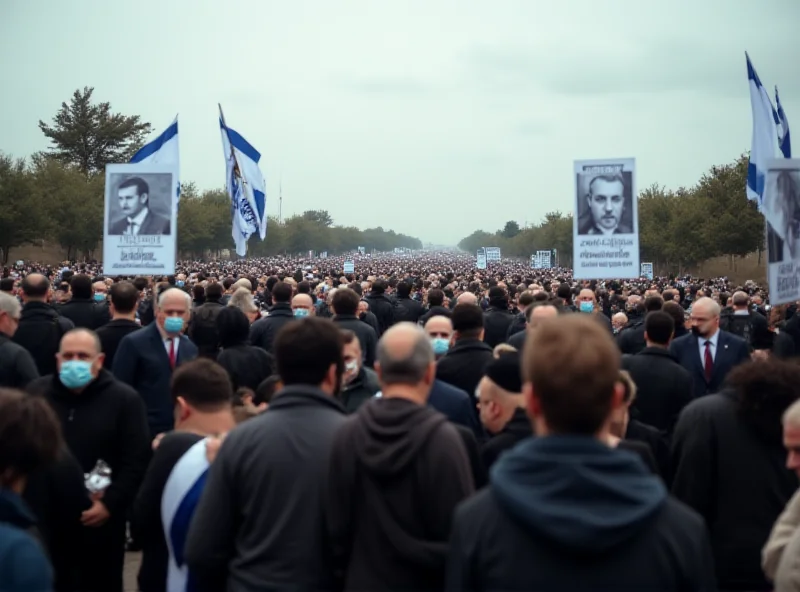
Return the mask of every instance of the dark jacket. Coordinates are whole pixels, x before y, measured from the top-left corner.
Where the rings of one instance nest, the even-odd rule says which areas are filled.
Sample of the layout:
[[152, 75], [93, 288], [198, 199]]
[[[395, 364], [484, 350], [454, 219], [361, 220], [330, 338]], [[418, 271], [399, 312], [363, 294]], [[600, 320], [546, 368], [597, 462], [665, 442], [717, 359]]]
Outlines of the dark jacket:
[[[326, 518], [337, 575], [343, 577], [345, 590], [363, 591], [368, 590], [442, 590], [444, 579], [446, 553], [453, 511], [457, 504], [473, 492], [473, 480], [462, 438], [444, 416], [429, 408], [405, 399], [384, 397], [370, 400], [337, 433], [332, 446], [329, 480], [327, 484]], [[360, 500], [356, 508], [352, 500]]]
[[[154, 212], [149, 209], [137, 232], [137, 236], [166, 235], [170, 235], [170, 219]], [[109, 224], [109, 235], [124, 235], [128, 230], [128, 219], [126, 217]]]
[[220, 351], [216, 361], [228, 372], [235, 390], [242, 387], [246, 387], [255, 391], [261, 382], [270, 376], [274, 369], [274, 357], [262, 349], [251, 345], [243, 344], [225, 348]]
[[374, 314], [370, 311], [366, 311], [358, 316], [359, 320], [360, 320], [370, 326], [374, 331], [376, 335], [379, 335], [379, 324]]
[[349, 383], [341, 388], [340, 400], [348, 414], [354, 413], [360, 406], [375, 395], [380, 389], [380, 385], [376, 373], [372, 370], [362, 366], [359, 371], [358, 375]]
[[436, 378], [468, 393], [474, 399], [475, 390], [484, 374], [485, 367], [493, 359], [492, 348], [485, 343], [477, 339], [463, 339], [456, 342], [454, 346], [437, 362]]
[[48, 304], [40, 302], [30, 302], [23, 306], [19, 325], [12, 339], [16, 343], [28, 350], [35, 362], [40, 376], [56, 372], [56, 356], [62, 335], [75, 326], [69, 319], [59, 316], [55, 309]]
[[4, 592], [50, 592], [53, 588], [53, 573], [40, 543], [28, 532], [35, 524], [35, 518], [22, 499], [15, 493], [7, 489], [0, 489], [0, 589]]
[[629, 419], [623, 441], [643, 443], [649, 450], [655, 463], [654, 466], [656, 471], [668, 486], [671, 482], [671, 468], [670, 449], [668, 437], [656, 428], [646, 424], [634, 418]]
[[431, 317], [439, 315], [444, 316], [450, 318], [452, 314], [451, 310], [445, 307], [441, 306], [432, 306], [424, 314], [420, 317], [419, 322], [423, 326]]
[[488, 477], [487, 470], [481, 458], [478, 440], [472, 430], [460, 424], [451, 421], [452, 425], [458, 432], [462, 440], [468, 458], [474, 485], [476, 491], [486, 486], [488, 482]]
[[616, 338], [621, 353], [632, 355], [639, 353], [646, 348], [645, 334], [644, 315], [631, 313], [628, 315], [629, 321]]
[[9, 339], [4, 333], [0, 332], [0, 388], [24, 389], [29, 383], [39, 377], [35, 361], [29, 352], [25, 348]]
[[101, 327], [111, 321], [110, 311], [108, 305], [104, 303], [97, 303], [91, 298], [78, 298], [74, 297], [69, 301], [57, 307], [57, 311], [60, 315], [72, 321], [76, 328], [84, 328], [95, 330]]
[[186, 548], [187, 563], [198, 584], [198, 590], [247, 592], [273, 589], [329, 590], [332, 586], [332, 575], [324, 539], [322, 510], [325, 484], [328, 480], [330, 451], [334, 435], [346, 420], [345, 411], [337, 401], [314, 386], [294, 385], [285, 388], [275, 395], [267, 411], [239, 426], [229, 434], [210, 469], [201, 501], [194, 514]]
[[693, 381], [688, 371], [682, 367], [667, 348], [649, 347], [635, 355], [622, 357], [622, 368], [629, 372], [637, 388], [637, 395], [631, 407], [631, 411], [635, 418], [644, 423], [655, 427], [667, 433], [671, 434], [680, 412], [693, 398]]
[[379, 328], [378, 338], [394, 323], [394, 310], [396, 305], [384, 293], [376, 294], [370, 293], [363, 298], [369, 305], [369, 310], [376, 316]]
[[253, 323], [250, 330], [250, 343], [255, 346], [262, 348], [269, 353], [273, 353], [273, 346], [275, 338], [280, 329], [286, 324], [295, 320], [290, 303], [276, 303], [269, 312], [269, 315]]
[[495, 590], [499, 591], [678, 590], [715, 591], [709, 539], [701, 518], [685, 506], [669, 497], [660, 479], [650, 473], [639, 458], [626, 451], [613, 449], [589, 437], [550, 436], [528, 439], [500, 459], [490, 473], [491, 485], [460, 506], [456, 513], [448, 563], [447, 591]]
[[109, 370], [113, 368], [113, 363], [117, 350], [122, 339], [129, 334], [141, 329], [140, 325], [134, 321], [123, 319], [119, 319], [110, 322], [96, 331], [101, 343], [102, 350], [105, 355], [104, 363], [104, 367]]
[[505, 342], [509, 328], [514, 319], [513, 313], [506, 308], [490, 306], [484, 316], [484, 337], [483, 341], [492, 348], [504, 342]]
[[354, 315], [335, 315], [332, 320], [340, 329], [353, 331], [359, 340], [362, 352], [364, 364], [371, 369], [374, 366], [378, 337], [372, 327]]
[[111, 485], [104, 491], [103, 502], [112, 516], [124, 517], [138, 489], [149, 461], [151, 441], [147, 429], [144, 405], [135, 391], [119, 381], [109, 371], [101, 370], [97, 378], [80, 393], [75, 393], [64, 387], [57, 375], [45, 376], [32, 383], [27, 390], [34, 395], [44, 396], [60, 420], [65, 442], [85, 473], [89, 473], [102, 458], [112, 470]]
[[798, 487], [798, 479], [794, 472], [785, 467], [786, 457], [779, 422], [775, 421], [774, 433], [765, 432], [759, 425], [753, 411], [743, 414], [736, 394], [728, 390], [693, 401], [684, 409], [676, 426], [672, 443], [672, 461], [674, 473], [672, 492], [679, 499], [696, 510], [705, 520], [711, 539], [718, 582], [721, 590], [771, 590], [763, 574], [760, 562], [762, 549], [776, 520]]
[[436, 379], [429, 394], [428, 405], [444, 415], [453, 423], [468, 428], [473, 434], [478, 442], [482, 441], [485, 436], [483, 428], [475, 413], [475, 406], [473, 398], [464, 391], [441, 380]]
[[726, 377], [735, 366], [750, 360], [749, 346], [746, 341], [731, 333], [720, 330], [714, 359], [712, 376], [710, 381], [706, 380], [698, 343], [699, 338], [690, 333], [685, 336], [672, 341], [669, 350], [677, 360], [682, 367], [688, 371], [693, 381], [692, 393], [695, 398], [705, 395], [718, 392], [721, 388]]
[[501, 455], [501, 454], [513, 448], [521, 441], [533, 435], [533, 429], [530, 421], [524, 409], [517, 408], [511, 418], [501, 431], [491, 437], [482, 445], [481, 450], [482, 460], [488, 472]]
[[527, 335], [527, 331], [523, 330], [513, 334], [508, 340], [507, 343], [522, 353], [526, 342]]
[[396, 301], [396, 305], [394, 308], [394, 323], [405, 322], [417, 323], [423, 314], [424, 310], [420, 303], [408, 297], [404, 298], [397, 297]]
[[730, 308], [726, 308], [721, 312], [720, 319], [720, 329], [726, 331], [730, 332], [744, 339], [752, 347], [757, 334], [768, 331], [768, 323], [766, 318], [757, 312], [751, 310], [743, 311], [747, 314], [740, 314], [736, 311]]
[[224, 306], [220, 301], [208, 301], [192, 310], [187, 333], [189, 337], [197, 347], [199, 356], [215, 359], [219, 351], [219, 333], [216, 322], [217, 316]]
[[509, 343], [510, 338], [514, 335], [525, 330], [527, 321], [524, 313], [519, 313], [514, 316], [506, 334], [505, 342]]

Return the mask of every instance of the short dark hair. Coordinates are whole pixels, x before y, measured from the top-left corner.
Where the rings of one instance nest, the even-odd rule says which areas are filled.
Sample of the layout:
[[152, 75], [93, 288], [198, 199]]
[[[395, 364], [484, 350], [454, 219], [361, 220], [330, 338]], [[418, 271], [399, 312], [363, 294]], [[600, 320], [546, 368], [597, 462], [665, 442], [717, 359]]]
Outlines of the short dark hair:
[[253, 399], [253, 405], [259, 405], [262, 403], [270, 403], [277, 390], [277, 387], [280, 382], [280, 378], [276, 373], [268, 377], [261, 382], [256, 389]]
[[109, 291], [112, 303], [116, 311], [123, 314], [127, 314], [133, 312], [136, 308], [139, 296], [139, 292], [131, 282], [125, 281], [121, 281], [112, 285]]
[[519, 294], [518, 301], [519, 305], [527, 307], [538, 299], [535, 297], [541, 294], [544, 296], [544, 300], [548, 298], [547, 292], [540, 292], [535, 295], [532, 291], [526, 290]]
[[311, 294], [311, 284], [307, 281], [300, 281], [297, 285], [297, 294]]
[[361, 285], [357, 282], [353, 282], [349, 284], [348, 283], [347, 288], [351, 289], [356, 292], [359, 296], [360, 298], [363, 294], [363, 290]]
[[274, 345], [274, 350], [278, 372], [282, 382], [286, 386], [298, 384], [319, 385], [324, 381], [331, 365], [335, 365], [338, 379], [342, 376], [344, 368], [342, 350], [343, 346], [341, 332], [331, 320], [315, 317], [309, 317], [299, 321], [285, 324], [278, 333]]
[[13, 289], [15, 281], [14, 278], [8, 277], [0, 279], [0, 291], [7, 292], [11, 292]]
[[663, 311], [658, 310], [648, 313], [645, 319], [645, 330], [648, 340], [659, 345], [666, 346], [674, 334], [675, 327], [675, 323], [672, 316], [668, 313]]
[[219, 310], [216, 317], [216, 326], [219, 338], [219, 345], [224, 348], [248, 343], [249, 338], [250, 326], [249, 320], [243, 311], [237, 307], [233, 306], [227, 306]]
[[0, 389], [0, 487], [7, 488], [20, 478], [27, 476], [56, 459], [63, 445], [61, 427], [59, 422], [45, 398], [27, 395], [19, 391], [10, 389]]
[[208, 283], [205, 289], [205, 294], [207, 301], [217, 301], [221, 299], [224, 293], [224, 289], [222, 285], [218, 282]]
[[131, 187], [136, 187], [137, 196], [141, 196], [146, 194], [149, 196], [149, 186], [146, 181], [139, 177], [131, 177], [119, 185], [118, 189], [123, 189]]
[[478, 338], [484, 327], [483, 311], [478, 304], [460, 303], [454, 307], [451, 317], [454, 331], [458, 333], [461, 338]]
[[141, 292], [145, 290], [149, 284], [149, 280], [145, 277], [137, 277], [132, 281], [137, 290]]
[[673, 321], [675, 327], [683, 325], [685, 321], [684, 316], [684, 309], [678, 302], [672, 301], [667, 301], [662, 308], [662, 312], [669, 314]]
[[90, 298], [92, 295], [92, 280], [88, 275], [82, 274], [77, 274], [70, 279], [71, 290], [74, 297], [79, 298]]
[[663, 307], [664, 303], [664, 299], [659, 295], [652, 295], [645, 298], [644, 305], [645, 311], [649, 313], [650, 312], [660, 311]]
[[358, 309], [360, 298], [356, 292], [348, 288], [339, 288], [333, 295], [331, 303], [337, 315], [355, 315]]
[[271, 294], [272, 298], [275, 303], [287, 303], [291, 301], [293, 289], [290, 284], [283, 282], [276, 282], [271, 290]]
[[444, 301], [445, 296], [443, 290], [436, 288], [438, 289], [431, 289], [428, 293], [428, 302], [429, 306], [442, 306]]
[[398, 297], [405, 298], [409, 297], [411, 290], [411, 284], [404, 281], [402, 281], [397, 284], [396, 289]]
[[348, 345], [354, 342], [358, 338], [354, 331], [346, 329], [342, 329], [341, 332], [343, 345]]
[[388, 286], [386, 281], [380, 278], [378, 278], [373, 282], [371, 287], [371, 291], [377, 294], [383, 294]]
[[570, 304], [572, 300], [572, 290], [568, 283], [561, 283], [558, 287], [556, 293], [557, 297], [561, 298], [568, 304]]
[[21, 283], [21, 287], [24, 294], [27, 296], [35, 298], [42, 298], [46, 296], [50, 286], [50, 282], [44, 275], [38, 274], [31, 274], [24, 277]]
[[179, 397], [185, 398], [186, 402], [201, 411], [208, 412], [214, 411], [224, 408], [232, 403], [234, 392], [232, 382], [226, 370], [214, 361], [206, 358], [199, 358], [178, 366], [171, 379], [170, 389], [174, 402]]

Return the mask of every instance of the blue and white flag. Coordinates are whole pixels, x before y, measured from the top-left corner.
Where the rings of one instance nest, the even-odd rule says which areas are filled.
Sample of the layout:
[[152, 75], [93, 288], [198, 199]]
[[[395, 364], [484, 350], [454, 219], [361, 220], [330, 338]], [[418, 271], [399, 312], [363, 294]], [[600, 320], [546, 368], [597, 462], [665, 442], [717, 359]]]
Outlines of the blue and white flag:
[[[164, 164], [174, 164], [179, 166], [178, 118], [177, 115], [172, 124], [163, 132], [157, 137], [145, 145], [132, 156], [130, 163]], [[178, 198], [180, 194], [180, 183], [176, 180], [177, 185], [176, 194]]]
[[220, 106], [220, 124], [224, 154], [226, 161], [226, 183], [232, 206], [232, 234], [236, 247], [236, 254], [243, 257], [246, 253], [247, 241], [252, 234], [258, 233], [263, 241], [266, 235], [267, 216], [266, 211], [266, 183], [258, 164], [261, 157], [260, 153], [237, 132], [226, 125]]
[[750, 60], [749, 55], [746, 54], [753, 123], [752, 138], [747, 180], [747, 197], [758, 202], [760, 210], [763, 205], [763, 196], [768, 162], [776, 157], [776, 136], [777, 132], [775, 123], [777, 116], [767, 92], [763, 86]]
[[185, 547], [192, 518], [197, 507], [206, 482], [209, 466], [206, 454], [206, 438], [194, 444], [178, 461], [172, 469], [163, 491], [161, 505], [162, 524], [169, 554], [166, 592], [192, 592], [196, 588], [185, 560]]
[[780, 150], [784, 157], [785, 158], [791, 158], [791, 147], [789, 125], [788, 120], [780, 102], [777, 85], [775, 88], [776, 110], [776, 122], [778, 133], [778, 141]]

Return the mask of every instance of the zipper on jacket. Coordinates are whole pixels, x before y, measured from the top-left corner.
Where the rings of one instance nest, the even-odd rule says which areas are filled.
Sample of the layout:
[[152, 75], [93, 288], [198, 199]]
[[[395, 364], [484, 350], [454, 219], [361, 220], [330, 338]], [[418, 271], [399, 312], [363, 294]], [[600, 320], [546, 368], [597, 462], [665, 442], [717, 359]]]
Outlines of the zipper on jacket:
[[74, 414], [75, 410], [76, 409], [72, 408], [69, 413], [68, 420], [68, 422], [72, 422], [74, 418]]

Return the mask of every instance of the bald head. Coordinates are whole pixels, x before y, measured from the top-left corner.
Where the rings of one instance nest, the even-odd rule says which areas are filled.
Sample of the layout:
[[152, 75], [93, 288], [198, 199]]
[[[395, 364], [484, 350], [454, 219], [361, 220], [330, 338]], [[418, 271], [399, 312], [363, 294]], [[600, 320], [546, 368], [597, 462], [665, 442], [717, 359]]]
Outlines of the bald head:
[[59, 348], [59, 353], [78, 348], [94, 356], [101, 352], [101, 343], [98, 336], [94, 331], [84, 328], [76, 328], [65, 333], [61, 340]]
[[478, 300], [477, 296], [471, 292], [466, 292], [458, 296], [457, 300], [457, 304], [477, 304]]
[[308, 311], [309, 315], [313, 314], [314, 310], [314, 305], [312, 297], [308, 294], [302, 293], [295, 295], [291, 303], [292, 310], [296, 310], [300, 309]]
[[376, 370], [385, 396], [387, 392], [387, 387], [394, 385], [404, 385], [416, 387], [424, 387], [424, 397], [426, 398], [435, 374], [435, 362], [434, 353], [429, 338], [423, 329], [416, 324], [404, 322], [395, 325], [385, 332], [378, 344]]
[[747, 293], [743, 291], [736, 291], [732, 296], [732, 303], [735, 308], [739, 309], [743, 309], [747, 307], [749, 303], [749, 297]]
[[49, 280], [43, 275], [38, 273], [33, 273], [24, 277], [21, 283], [22, 295], [24, 301], [46, 300], [50, 286]]
[[544, 305], [535, 306], [531, 311], [528, 323], [528, 330], [534, 330], [545, 321], [558, 315], [558, 310], [555, 306], [548, 304], [542, 304]]
[[431, 338], [444, 338], [449, 340], [452, 336], [453, 331], [452, 322], [449, 317], [442, 315], [436, 315], [429, 318], [424, 327], [426, 334]]
[[164, 310], [167, 308], [179, 308], [184, 305], [187, 313], [191, 305], [191, 296], [187, 293], [177, 288], [169, 288], [161, 293], [158, 298], [158, 305], [159, 309]]
[[579, 291], [579, 295], [577, 300], [580, 302], [584, 301], [586, 302], [590, 302], [594, 303], [596, 300], [595, 294], [593, 290], [586, 288]]
[[697, 312], [712, 317], [719, 317], [721, 310], [719, 304], [709, 297], [700, 297], [692, 306], [692, 313]]

